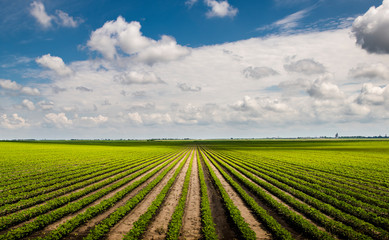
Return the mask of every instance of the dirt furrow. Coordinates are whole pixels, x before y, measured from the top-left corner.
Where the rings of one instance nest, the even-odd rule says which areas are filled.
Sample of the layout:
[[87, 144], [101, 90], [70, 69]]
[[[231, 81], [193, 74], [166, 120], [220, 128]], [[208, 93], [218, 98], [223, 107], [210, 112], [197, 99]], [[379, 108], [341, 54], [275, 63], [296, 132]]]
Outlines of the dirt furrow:
[[200, 193], [200, 185], [198, 173], [197, 156], [196, 152], [194, 152], [194, 156], [191, 175], [187, 198], [186, 205], [183, 218], [183, 223], [179, 239], [186, 240], [196, 240], [201, 238], [201, 219], [200, 204], [201, 200]]
[[241, 214], [244, 219], [249, 225], [250, 227], [256, 234], [257, 239], [271, 239], [271, 234], [267, 231], [262, 223], [258, 221], [251, 211], [246, 205], [239, 195], [236, 192], [230, 184], [226, 181], [222, 175], [212, 163], [208, 160], [212, 169], [222, 184], [223, 187], [227, 192], [229, 196], [241, 213]]
[[[169, 222], [181, 196], [182, 188], [185, 178], [186, 172], [189, 166], [190, 156], [187, 162], [182, 169], [180, 173], [177, 177], [175, 182], [169, 192], [167, 197], [164, 202], [161, 206], [159, 211], [151, 223], [148, 227], [142, 239], [147, 239], [160, 240], [165, 239], [168, 227]], [[192, 153], [193, 155], [193, 150]]]
[[133, 210], [113, 227], [107, 235], [106, 239], [110, 239], [114, 240], [118, 239], [122, 239], [125, 234], [131, 230], [134, 222], [138, 220], [140, 216], [146, 212], [148, 208], [169, 180], [174, 174], [174, 172], [178, 167], [181, 161], [183, 161], [185, 157], [183, 157], [180, 162], [178, 162], [162, 180]]
[[201, 164], [204, 171], [204, 177], [207, 187], [207, 192], [209, 200], [213, 221], [215, 225], [216, 232], [219, 239], [239, 239], [235, 228], [229, 219], [220, 195], [218, 191], [215, 187], [213, 183], [210, 175], [206, 166], [202, 160]]

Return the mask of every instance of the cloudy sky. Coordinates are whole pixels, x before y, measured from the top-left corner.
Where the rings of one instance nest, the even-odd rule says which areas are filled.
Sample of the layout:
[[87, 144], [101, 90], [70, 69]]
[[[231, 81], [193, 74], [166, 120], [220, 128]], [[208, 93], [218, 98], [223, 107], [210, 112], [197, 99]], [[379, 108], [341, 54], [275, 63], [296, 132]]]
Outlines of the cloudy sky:
[[15, 1], [0, 1], [0, 139], [31, 138], [41, 139], [98, 138], [159, 138], [164, 137], [181, 138], [282, 137], [346, 135], [389, 135], [389, 0], [266, 0], [262, 1], [214, 0], [146, 0], [142, 1], [130, 0], [71, 0], [65, 1], [55, 0]]

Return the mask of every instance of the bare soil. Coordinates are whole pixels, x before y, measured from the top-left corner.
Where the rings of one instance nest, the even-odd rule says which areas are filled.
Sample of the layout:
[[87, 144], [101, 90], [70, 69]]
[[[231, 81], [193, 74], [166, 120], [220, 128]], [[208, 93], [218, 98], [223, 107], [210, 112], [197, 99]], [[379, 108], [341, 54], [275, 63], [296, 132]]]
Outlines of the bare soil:
[[195, 151], [193, 161], [192, 170], [188, 192], [186, 204], [183, 218], [183, 222], [179, 239], [182, 240], [195, 240], [200, 239], [202, 235], [201, 232], [201, 218], [200, 205], [201, 201], [200, 190], [200, 185], [198, 172], [197, 155]]

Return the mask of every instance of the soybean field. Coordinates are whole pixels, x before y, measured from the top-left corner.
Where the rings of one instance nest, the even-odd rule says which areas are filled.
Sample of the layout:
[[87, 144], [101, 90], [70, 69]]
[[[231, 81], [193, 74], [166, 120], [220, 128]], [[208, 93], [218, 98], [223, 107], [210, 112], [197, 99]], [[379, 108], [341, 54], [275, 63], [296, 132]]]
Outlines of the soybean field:
[[389, 239], [389, 141], [369, 140], [333, 140], [295, 140], [141, 141], [56, 141], [0, 142], [0, 239], [225, 239]]

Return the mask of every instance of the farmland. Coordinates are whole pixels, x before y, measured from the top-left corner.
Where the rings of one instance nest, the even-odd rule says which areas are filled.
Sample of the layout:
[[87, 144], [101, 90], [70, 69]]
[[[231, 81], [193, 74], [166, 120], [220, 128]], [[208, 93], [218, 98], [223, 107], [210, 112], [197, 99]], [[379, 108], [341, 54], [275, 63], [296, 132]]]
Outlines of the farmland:
[[275, 140], [227, 141], [72, 141], [0, 142], [0, 239], [313, 239], [389, 239], [389, 142], [374, 140]]

